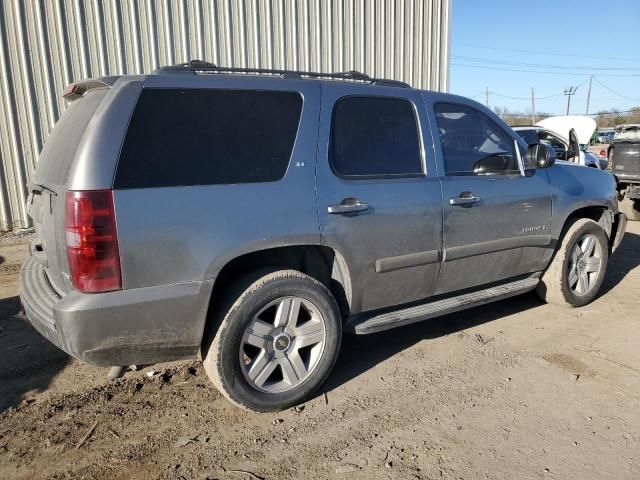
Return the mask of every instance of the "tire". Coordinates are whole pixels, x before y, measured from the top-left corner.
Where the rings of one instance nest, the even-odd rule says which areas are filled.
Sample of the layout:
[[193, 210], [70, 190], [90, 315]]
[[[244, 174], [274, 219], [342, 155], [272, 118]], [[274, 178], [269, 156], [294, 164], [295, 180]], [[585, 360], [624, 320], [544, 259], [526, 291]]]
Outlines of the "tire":
[[241, 280], [228, 291], [227, 299], [213, 314], [212, 323], [219, 326], [207, 335], [203, 343], [204, 368], [212, 382], [224, 396], [239, 407], [256, 412], [279, 411], [303, 402], [323, 384], [335, 364], [341, 344], [342, 328], [340, 312], [335, 300], [327, 288], [312, 277], [295, 270], [281, 270], [270, 273], [255, 273]]
[[[584, 218], [577, 220], [567, 229], [551, 262], [541, 279], [536, 292], [545, 302], [568, 307], [579, 307], [587, 304], [594, 300], [597, 295], [605, 276], [609, 252], [609, 242], [606, 234], [600, 225], [593, 220]], [[593, 248], [594, 256], [585, 255], [584, 246], [588, 251], [590, 244], [583, 243], [587, 236], [595, 242]], [[582, 252], [575, 258], [576, 247]], [[588, 272], [597, 265], [597, 272]], [[575, 276], [579, 277], [576, 283]]]
[[625, 196], [619, 202], [619, 208], [622, 213], [624, 213], [629, 221], [640, 221], [640, 202], [629, 198]]

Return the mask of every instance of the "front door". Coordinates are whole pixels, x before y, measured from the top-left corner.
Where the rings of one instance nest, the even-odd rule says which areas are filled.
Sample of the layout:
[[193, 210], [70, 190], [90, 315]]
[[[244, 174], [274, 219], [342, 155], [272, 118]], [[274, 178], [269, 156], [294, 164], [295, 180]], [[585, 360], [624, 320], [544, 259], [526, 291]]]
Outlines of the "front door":
[[433, 292], [440, 266], [442, 230], [442, 201], [440, 185], [436, 172], [431, 140], [423, 139], [423, 132], [429, 135], [428, 120], [420, 95], [415, 91], [399, 87], [344, 84], [328, 85], [322, 85], [322, 108], [317, 167], [317, 188], [319, 217], [323, 242], [341, 254], [348, 265], [351, 281], [351, 313], [357, 313], [397, 305], [425, 298]]
[[521, 160], [522, 150], [513, 136], [488, 114], [471, 105], [437, 102], [433, 105], [438, 133], [444, 174], [442, 181], [444, 208], [444, 259], [436, 293], [446, 293], [501, 281], [540, 270], [542, 257], [550, 242], [551, 197], [547, 175], [544, 170], [529, 169]]

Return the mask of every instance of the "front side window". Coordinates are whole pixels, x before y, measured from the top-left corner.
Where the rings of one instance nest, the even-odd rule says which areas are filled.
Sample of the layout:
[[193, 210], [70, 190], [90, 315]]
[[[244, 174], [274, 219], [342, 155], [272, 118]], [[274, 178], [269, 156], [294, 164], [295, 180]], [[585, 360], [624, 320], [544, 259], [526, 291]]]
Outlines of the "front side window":
[[446, 175], [450, 176], [457, 175], [501, 174], [519, 173], [518, 163], [514, 149], [514, 140], [496, 122], [479, 110], [463, 105], [443, 103], [435, 104], [435, 110], [444, 160]]
[[411, 176], [419, 175], [423, 173], [419, 135], [416, 118], [412, 104], [408, 100], [385, 97], [364, 97], [355, 96], [341, 98], [334, 107], [332, 123], [329, 156], [333, 171], [338, 175], [344, 177]]
[[147, 188], [177, 186], [249, 183], [277, 181], [285, 175], [295, 142], [302, 109], [302, 98], [298, 92], [213, 89], [177, 89], [149, 88], [143, 90], [131, 118], [120, 156], [114, 184], [115, 188]]

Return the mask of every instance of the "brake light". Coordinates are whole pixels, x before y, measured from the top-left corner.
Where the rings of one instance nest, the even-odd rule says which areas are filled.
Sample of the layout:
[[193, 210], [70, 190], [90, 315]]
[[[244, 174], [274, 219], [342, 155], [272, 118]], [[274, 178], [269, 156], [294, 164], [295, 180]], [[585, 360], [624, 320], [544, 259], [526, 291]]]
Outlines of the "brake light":
[[121, 272], [112, 190], [98, 190], [96, 191], [67, 191], [65, 201], [65, 236], [67, 253], [72, 281], [75, 288], [86, 293], [95, 293], [121, 289]]

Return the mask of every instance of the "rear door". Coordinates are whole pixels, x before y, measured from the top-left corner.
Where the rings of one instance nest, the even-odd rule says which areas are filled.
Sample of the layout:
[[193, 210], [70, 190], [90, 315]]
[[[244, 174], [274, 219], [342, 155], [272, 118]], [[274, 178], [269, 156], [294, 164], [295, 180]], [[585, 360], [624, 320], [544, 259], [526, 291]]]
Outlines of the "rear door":
[[444, 206], [444, 260], [436, 292], [441, 294], [501, 281], [541, 269], [542, 256], [550, 242], [549, 228], [551, 216], [551, 200], [547, 174], [544, 170], [530, 169], [520, 161], [525, 147], [495, 118], [471, 104], [448, 102], [446, 96], [443, 101], [427, 102], [433, 109], [436, 139], [443, 171], [442, 182]]
[[432, 149], [427, 116], [419, 93], [411, 89], [365, 85], [323, 83], [322, 108], [318, 153], [317, 190], [322, 240], [341, 254], [349, 267], [352, 286], [351, 298], [352, 314], [426, 298], [433, 292], [440, 264], [442, 229], [442, 197]]

